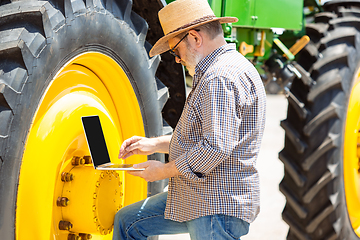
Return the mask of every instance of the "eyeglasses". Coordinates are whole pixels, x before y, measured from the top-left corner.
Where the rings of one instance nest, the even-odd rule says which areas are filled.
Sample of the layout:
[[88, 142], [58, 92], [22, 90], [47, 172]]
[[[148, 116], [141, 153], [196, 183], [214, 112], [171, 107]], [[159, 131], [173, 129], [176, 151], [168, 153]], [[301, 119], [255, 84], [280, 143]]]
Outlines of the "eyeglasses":
[[173, 56], [178, 58], [181, 59], [181, 57], [174, 52], [175, 48], [179, 45], [179, 43], [185, 39], [189, 34], [190, 33], [186, 33], [174, 47], [169, 50], [169, 53], [173, 55]]

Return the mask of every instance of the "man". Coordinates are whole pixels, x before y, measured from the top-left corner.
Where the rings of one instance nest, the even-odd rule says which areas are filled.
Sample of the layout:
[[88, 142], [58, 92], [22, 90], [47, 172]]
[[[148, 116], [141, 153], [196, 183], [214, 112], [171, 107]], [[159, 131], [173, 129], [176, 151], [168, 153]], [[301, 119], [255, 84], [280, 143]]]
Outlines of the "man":
[[236, 51], [234, 44], [226, 44], [220, 23], [235, 22], [236, 18], [216, 18], [206, 0], [176, 0], [159, 11], [159, 17], [165, 36], [156, 43], [150, 52], [150, 57], [170, 50], [177, 62], [183, 64], [193, 76], [193, 86], [185, 104], [183, 112], [172, 136], [162, 136], [154, 138], [133, 137], [124, 141], [120, 149], [119, 158], [126, 158], [134, 154], [151, 154], [155, 152], [169, 153], [169, 163], [165, 164], [158, 161], [149, 161], [137, 164], [135, 168], [145, 168], [145, 171], [135, 171], [129, 173], [144, 178], [147, 182], [170, 178], [168, 193], [161, 193], [142, 201], [123, 208], [116, 214], [114, 226], [114, 239], [146, 239], [150, 235], [173, 234], [189, 232], [191, 239], [215, 240], [228, 239], [238, 239], [248, 233], [249, 225], [256, 217], [259, 211], [259, 184], [258, 173], [255, 165], [264, 128], [265, 116], [265, 93], [260, 77], [252, 64]]

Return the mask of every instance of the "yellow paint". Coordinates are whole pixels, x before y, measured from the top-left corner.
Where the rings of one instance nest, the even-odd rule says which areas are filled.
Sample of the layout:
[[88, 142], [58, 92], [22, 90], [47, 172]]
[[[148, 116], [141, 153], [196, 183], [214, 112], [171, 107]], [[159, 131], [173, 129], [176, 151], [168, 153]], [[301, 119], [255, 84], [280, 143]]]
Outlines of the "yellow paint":
[[[23, 240], [34, 239], [38, 240], [61, 239], [67, 239], [69, 232], [57, 229], [60, 220], [72, 221], [74, 226], [72, 230], [76, 233], [81, 232], [94, 234], [92, 239], [111, 239], [111, 234], [102, 235], [106, 229], [111, 229], [112, 220], [117, 208], [145, 198], [147, 194], [147, 185], [145, 181], [120, 171], [108, 176], [96, 190], [94, 182], [100, 181], [99, 174], [104, 171], [96, 171], [89, 165], [75, 167], [70, 164], [73, 156], [83, 156], [90, 155], [86, 142], [81, 122], [81, 116], [99, 115], [112, 162], [121, 163], [117, 156], [122, 141], [134, 135], [145, 136], [142, 118], [135, 93], [128, 78], [120, 66], [108, 56], [94, 52], [89, 52], [78, 56], [67, 63], [56, 75], [43, 95], [30, 128], [22, 161], [18, 191], [16, 219], [16, 239]], [[68, 207], [57, 207], [56, 202], [57, 198], [65, 195], [69, 196], [70, 203]], [[73, 172], [75, 177], [72, 182], [65, 183], [61, 181], [61, 172]], [[127, 163], [136, 163], [146, 161], [146, 156], [132, 156]], [[90, 221], [94, 222], [94, 214], [98, 217], [97, 227], [88, 226]], [[108, 198], [115, 199], [114, 204], [109, 204]], [[95, 201], [93, 196], [96, 191], [99, 197]], [[74, 207], [80, 205], [84, 206], [76, 211]], [[96, 212], [92, 211], [95, 204]]]
[[248, 54], [248, 53], [252, 53], [254, 51], [254, 47], [253, 45], [249, 45], [245, 42], [244, 41], [242, 42], [241, 43], [239, 47], [239, 52], [244, 56]]
[[[306, 35], [305, 35], [295, 43], [289, 50], [294, 56], [299, 52], [310, 42], [310, 38]], [[283, 57], [287, 57], [285, 58], [289, 59], [287, 55], [284, 52]]]
[[265, 43], [266, 35], [265, 31], [261, 31], [261, 36], [260, 45], [256, 46], [255, 49], [254, 56], [260, 56], [260, 57], [264, 56], [265, 52]]
[[359, 176], [360, 178], [359, 170], [359, 166], [358, 143], [360, 147], [360, 132], [359, 134], [360, 126], [360, 69], [355, 76], [356, 76], [350, 97], [347, 113], [345, 132], [344, 143], [344, 158], [343, 162], [344, 174], [344, 178], [345, 192], [347, 208], [350, 220], [353, 228], [356, 234], [360, 237], [360, 201]]
[[74, 174], [74, 180], [65, 184], [62, 193], [62, 197], [67, 197], [72, 202], [66, 207], [61, 208], [63, 219], [69, 221], [73, 224], [72, 232], [83, 233], [98, 234], [99, 230], [98, 229], [100, 226], [100, 233], [107, 233], [112, 230], [114, 217], [118, 209], [120, 209], [123, 205], [122, 193], [124, 192], [122, 181], [124, 175], [120, 175], [114, 171], [95, 171], [92, 166], [78, 166], [70, 170], [70, 173]]

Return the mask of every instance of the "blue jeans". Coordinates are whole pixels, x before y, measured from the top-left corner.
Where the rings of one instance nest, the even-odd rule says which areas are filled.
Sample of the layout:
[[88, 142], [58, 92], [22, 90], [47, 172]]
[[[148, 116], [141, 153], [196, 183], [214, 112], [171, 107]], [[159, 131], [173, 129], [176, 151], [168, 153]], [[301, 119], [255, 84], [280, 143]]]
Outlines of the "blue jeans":
[[189, 233], [192, 240], [229, 240], [240, 239], [240, 237], [247, 234], [249, 230], [249, 223], [235, 217], [224, 215], [212, 215], [199, 218], [185, 222], [178, 222], [166, 219], [164, 219], [164, 214], [167, 196], [167, 191], [148, 198], [144, 200], [125, 207], [119, 210], [115, 217], [113, 240], [145, 240], [150, 236], [166, 234], [170, 234]]

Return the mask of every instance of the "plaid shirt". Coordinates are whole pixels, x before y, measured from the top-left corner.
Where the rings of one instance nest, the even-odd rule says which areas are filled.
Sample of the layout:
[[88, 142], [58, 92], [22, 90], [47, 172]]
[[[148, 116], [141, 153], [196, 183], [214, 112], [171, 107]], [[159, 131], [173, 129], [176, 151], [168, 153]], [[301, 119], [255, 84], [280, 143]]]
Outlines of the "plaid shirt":
[[250, 223], [256, 218], [260, 207], [259, 178], [256, 163], [265, 124], [265, 115], [266, 97], [263, 84], [255, 67], [237, 51], [234, 44], [226, 44], [213, 52], [198, 63], [195, 70], [192, 89], [186, 101], [182, 115], [175, 129], [170, 143], [169, 156], [170, 161], [174, 161], [181, 174], [170, 179], [165, 218], [180, 222], [187, 221], [208, 215], [219, 214], [234, 216]]

